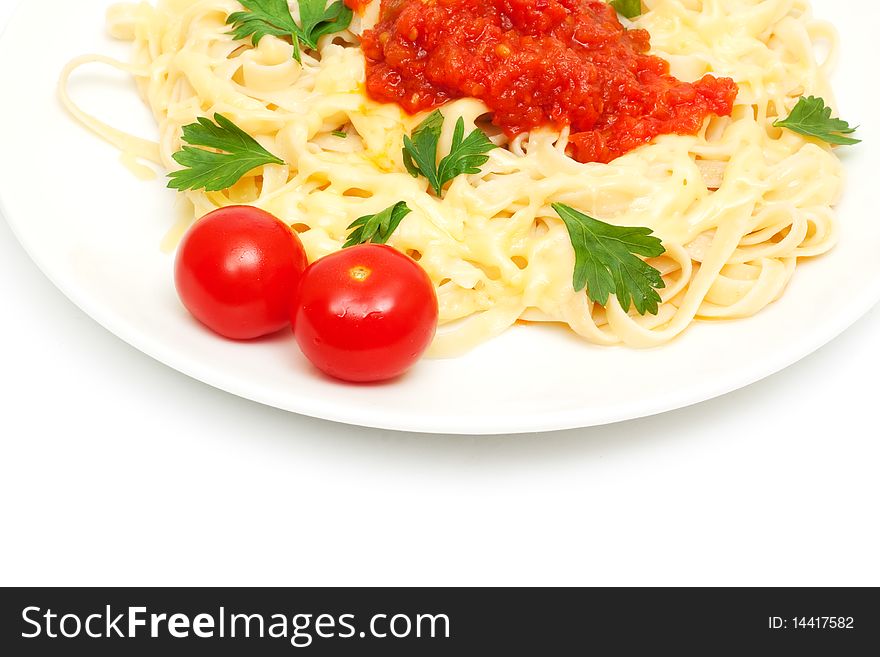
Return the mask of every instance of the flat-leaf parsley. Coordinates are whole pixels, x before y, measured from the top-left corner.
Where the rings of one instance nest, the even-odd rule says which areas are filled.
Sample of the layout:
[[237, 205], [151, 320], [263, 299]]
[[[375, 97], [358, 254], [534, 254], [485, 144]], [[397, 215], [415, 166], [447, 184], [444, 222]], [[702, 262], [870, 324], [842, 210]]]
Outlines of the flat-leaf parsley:
[[224, 116], [215, 113], [214, 123], [207, 118], [201, 116], [196, 123], [184, 126], [182, 140], [189, 144], [173, 155], [173, 159], [185, 168], [169, 174], [169, 187], [183, 191], [188, 190], [203, 189], [210, 192], [227, 189], [235, 184], [247, 173], [258, 167], [269, 164], [283, 165], [284, 161], [267, 151], [253, 138]]
[[239, 0], [245, 11], [235, 12], [228, 17], [227, 23], [234, 28], [230, 34], [237, 39], [244, 40], [250, 37], [255, 47], [267, 35], [279, 37], [291, 37], [294, 50], [294, 58], [301, 62], [301, 42], [306, 48], [317, 49], [317, 41], [323, 35], [337, 32], [347, 29], [352, 20], [353, 12], [340, 0], [327, 7], [326, 0], [298, 0], [301, 26], [296, 24], [286, 0]]
[[450, 153], [437, 165], [438, 146], [444, 119], [439, 110], [429, 115], [413, 132], [411, 137], [405, 135], [403, 157], [405, 166], [413, 177], [424, 176], [436, 194], [440, 197], [444, 185], [460, 175], [480, 173], [480, 169], [490, 158], [485, 154], [498, 147], [479, 129], [475, 129], [465, 139], [464, 134], [465, 127], [463, 118], [459, 118], [456, 124]]
[[665, 284], [659, 271], [637, 256], [658, 257], [666, 251], [661, 242], [648, 228], [618, 226], [605, 223], [588, 216], [566, 205], [556, 203], [552, 206], [567, 227], [575, 253], [576, 261], [573, 278], [574, 290], [579, 291], [586, 287], [589, 298], [602, 306], [607, 306], [610, 294], [615, 294], [622, 308], [628, 310], [633, 305], [640, 314], [657, 314], [661, 300], [656, 290], [664, 288]]
[[831, 117], [832, 109], [826, 106], [823, 98], [811, 97], [801, 97], [789, 116], [785, 119], [776, 121], [772, 124], [776, 127], [783, 127], [803, 135], [820, 139], [830, 144], [839, 145], [854, 145], [862, 142], [860, 140], [846, 136], [855, 132], [856, 128], [850, 126], [847, 122], [840, 119]]
[[641, 0], [612, 0], [610, 3], [613, 8], [620, 14], [629, 19], [635, 18], [641, 15], [642, 11]]
[[377, 214], [361, 217], [349, 226], [350, 234], [348, 239], [343, 248], [348, 248], [366, 243], [379, 244], [386, 244], [401, 222], [411, 211], [405, 202], [399, 202]]

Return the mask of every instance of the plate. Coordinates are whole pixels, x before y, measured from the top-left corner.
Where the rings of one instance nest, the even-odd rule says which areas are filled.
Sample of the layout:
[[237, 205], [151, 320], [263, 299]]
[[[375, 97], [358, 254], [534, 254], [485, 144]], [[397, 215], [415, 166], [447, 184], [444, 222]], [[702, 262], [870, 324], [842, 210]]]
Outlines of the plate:
[[[864, 62], [874, 61], [873, 28], [880, 14], [873, 4], [840, 28], [845, 46], [835, 85], [844, 116], [863, 125], [858, 134], [866, 143], [842, 152], [849, 177], [846, 195], [839, 207], [842, 227], [841, 245], [829, 255], [801, 265], [784, 299], [752, 319], [726, 323], [699, 323], [671, 345], [648, 351], [592, 347], [560, 328], [520, 326], [464, 357], [446, 361], [424, 361], [403, 379], [385, 385], [349, 386], [323, 378], [304, 360], [287, 334], [247, 345], [223, 341], [206, 332], [190, 318], [177, 301], [172, 282], [173, 257], [160, 251], [160, 243], [176, 217], [175, 196], [160, 179], [142, 183], [120, 164], [118, 154], [70, 119], [55, 98], [55, 83], [66, 60], [85, 52], [98, 52], [125, 59], [129, 48], [108, 38], [102, 28], [108, 0], [24, 2], [0, 41], [0, 88], [5, 90], [0, 116], [3, 132], [0, 156], [0, 209], [26, 250], [48, 277], [77, 305], [113, 333], [150, 356], [194, 378], [234, 394], [292, 412], [356, 425], [430, 433], [495, 434], [546, 431], [598, 425], [664, 412], [719, 396], [762, 379], [796, 362], [836, 337], [880, 300], [880, 218], [876, 212], [879, 133], [872, 109], [878, 106], [876, 86], [864, 83]], [[112, 124], [150, 138], [155, 134], [153, 120], [124, 76], [98, 67], [78, 73], [71, 90], [84, 106]], [[814, 1], [818, 16], [842, 16], [831, 0]]]

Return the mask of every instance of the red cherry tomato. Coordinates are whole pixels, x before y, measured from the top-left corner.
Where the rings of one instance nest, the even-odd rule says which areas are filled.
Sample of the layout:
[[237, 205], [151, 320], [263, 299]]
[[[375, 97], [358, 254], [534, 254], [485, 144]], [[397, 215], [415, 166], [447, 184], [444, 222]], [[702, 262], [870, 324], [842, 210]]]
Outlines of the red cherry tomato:
[[433, 340], [438, 322], [438, 302], [432, 283], [423, 269], [409, 257], [387, 246], [369, 244], [342, 250], [312, 264], [303, 276], [297, 300], [293, 307], [293, 324], [297, 341], [304, 354], [315, 366], [330, 376], [350, 382], [375, 382], [397, 378], [418, 361]]
[[218, 334], [236, 340], [249, 340], [274, 333], [288, 326], [290, 303], [308, 262], [300, 239], [289, 227], [269, 213], [250, 206], [230, 206], [210, 213], [195, 223], [183, 240], [176, 259], [175, 274], [177, 291], [183, 304], [196, 318]]

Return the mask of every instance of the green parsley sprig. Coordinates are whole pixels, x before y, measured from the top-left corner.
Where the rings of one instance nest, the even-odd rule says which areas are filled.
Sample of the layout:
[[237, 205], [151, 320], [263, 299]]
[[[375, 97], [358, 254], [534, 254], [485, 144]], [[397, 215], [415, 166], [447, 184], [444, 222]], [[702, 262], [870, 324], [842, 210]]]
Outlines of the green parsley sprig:
[[399, 202], [377, 214], [364, 216], [358, 219], [349, 226], [349, 230], [352, 230], [343, 248], [348, 248], [366, 243], [379, 244], [386, 244], [405, 217], [412, 212], [405, 202]]
[[831, 117], [832, 109], [826, 106], [822, 98], [810, 96], [800, 98], [790, 114], [786, 119], [778, 120], [773, 123], [773, 127], [782, 127], [806, 136], [817, 138], [833, 145], [854, 145], [862, 141], [848, 136], [852, 134], [858, 129], [850, 126], [847, 122], [840, 119]]
[[286, 0], [239, 0], [245, 11], [232, 13], [226, 22], [234, 28], [230, 33], [235, 39], [244, 40], [251, 38], [255, 47], [267, 35], [291, 38], [294, 49], [294, 58], [301, 63], [301, 44], [309, 49], [316, 49], [318, 39], [326, 34], [336, 33], [348, 28], [353, 18], [353, 12], [342, 0], [338, 0], [328, 7], [325, 0], [298, 0], [301, 26], [296, 24]]
[[438, 109], [427, 117], [413, 132], [411, 137], [405, 135], [403, 157], [406, 168], [413, 177], [425, 176], [436, 194], [440, 196], [446, 183], [463, 174], [477, 174], [490, 157], [485, 154], [498, 147], [493, 144], [482, 130], [476, 129], [465, 138], [464, 133], [465, 128], [463, 118], [459, 118], [456, 124], [450, 153], [437, 164], [439, 140], [445, 118]]
[[568, 206], [556, 203], [552, 206], [567, 227], [575, 253], [576, 261], [573, 277], [573, 285], [576, 292], [586, 288], [590, 299], [603, 306], [607, 305], [611, 293], [615, 294], [621, 306], [627, 310], [633, 305], [641, 315], [658, 313], [661, 299], [656, 290], [665, 288], [665, 284], [659, 271], [637, 256], [657, 257], [667, 252], [660, 241], [649, 228], [616, 226], [599, 221]]
[[619, 13], [629, 19], [636, 18], [642, 14], [642, 5], [641, 0], [611, 0], [610, 5]]
[[249, 135], [224, 116], [215, 113], [214, 122], [202, 116], [197, 122], [183, 127], [182, 139], [187, 145], [171, 157], [184, 168], [170, 173], [168, 187], [182, 191], [200, 189], [208, 191], [218, 191], [230, 188], [249, 172], [258, 167], [270, 164], [284, 165], [284, 161], [271, 154]]

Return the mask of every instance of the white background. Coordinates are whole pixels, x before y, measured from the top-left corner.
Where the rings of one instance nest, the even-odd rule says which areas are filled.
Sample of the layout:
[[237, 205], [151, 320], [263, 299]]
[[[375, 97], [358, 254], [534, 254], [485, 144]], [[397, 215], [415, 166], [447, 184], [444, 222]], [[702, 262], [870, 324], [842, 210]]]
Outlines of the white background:
[[[877, 309], [829, 347], [775, 377], [721, 399], [659, 417], [604, 428], [532, 436], [479, 438], [411, 435], [347, 427], [286, 414], [218, 392], [162, 366], [118, 340], [79, 311], [36, 269], [2, 220], [0, 224], [0, 400], [0, 585], [515, 585], [880, 585], [878, 402], [880, 313]], [[0, 26], [9, 18], [12, 0], [0, 0]], [[5, 90], [2, 102], [14, 102], [14, 90]]]

